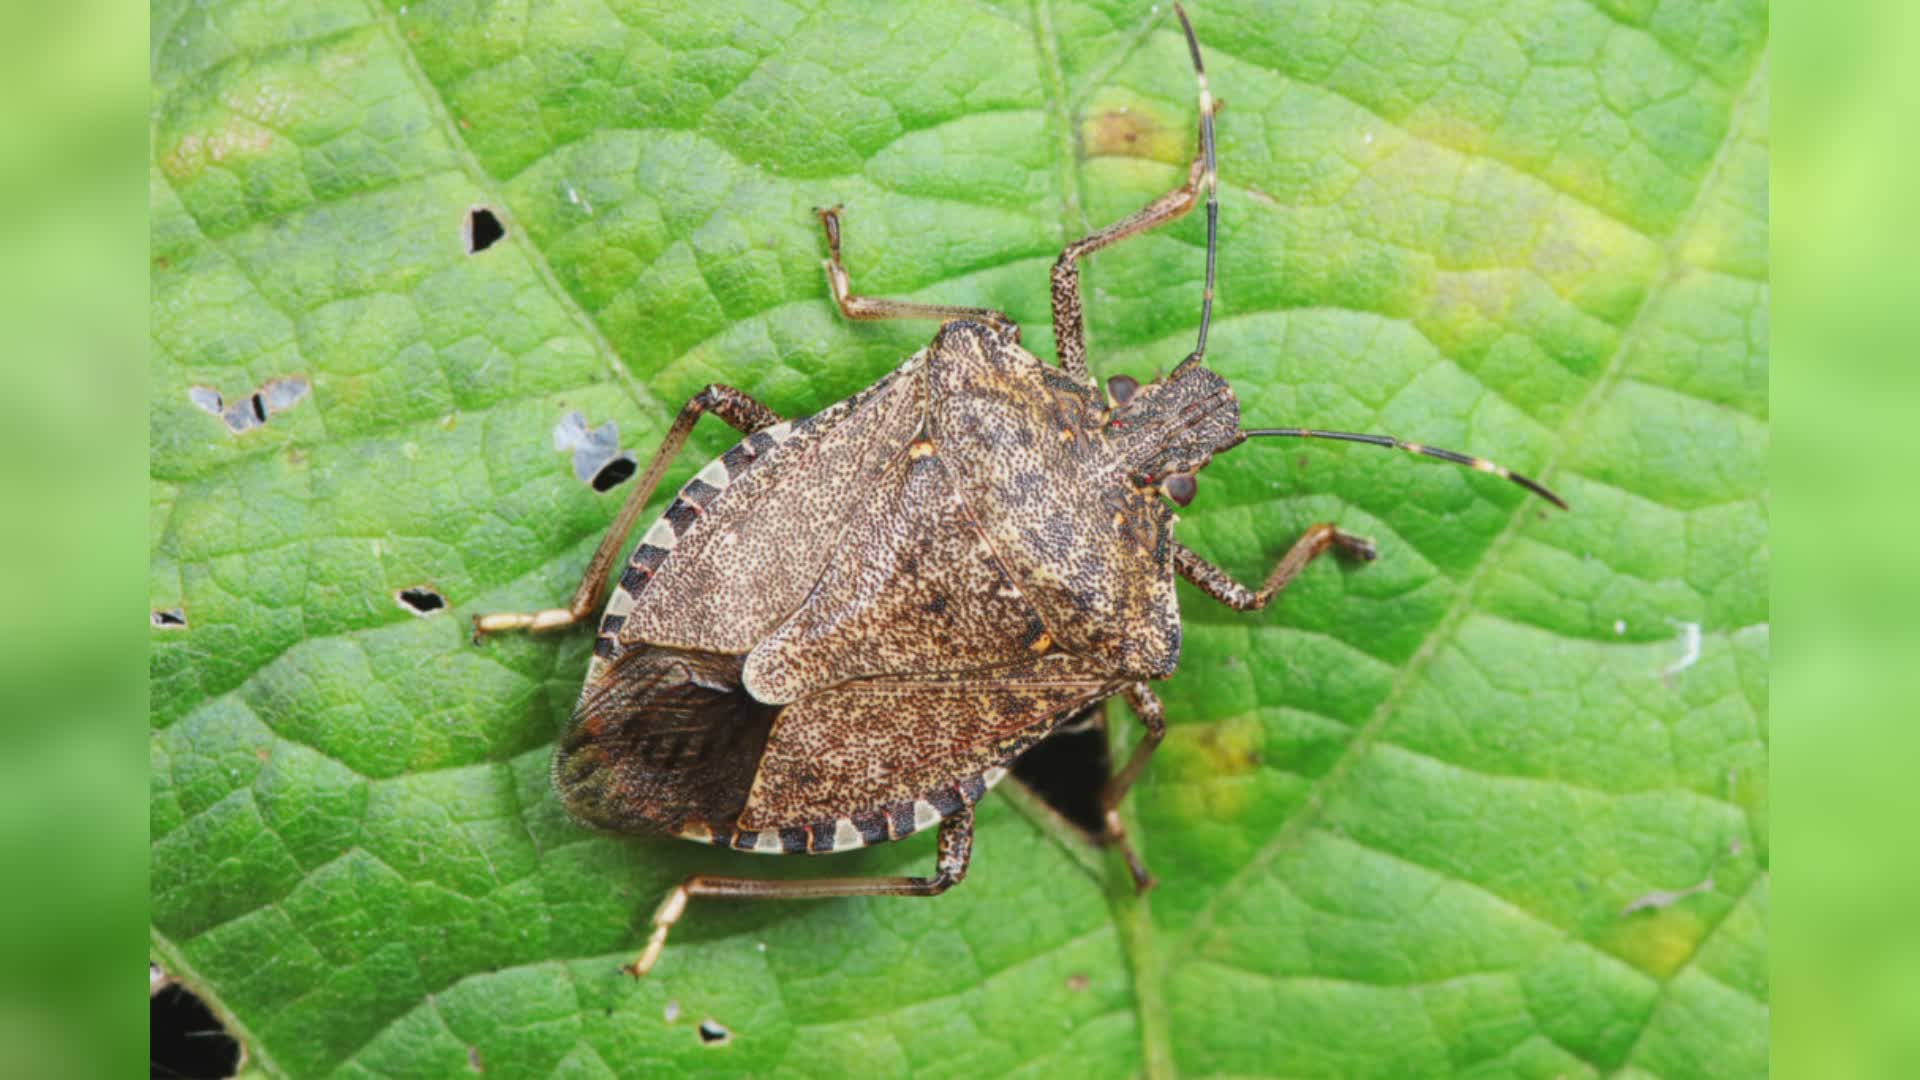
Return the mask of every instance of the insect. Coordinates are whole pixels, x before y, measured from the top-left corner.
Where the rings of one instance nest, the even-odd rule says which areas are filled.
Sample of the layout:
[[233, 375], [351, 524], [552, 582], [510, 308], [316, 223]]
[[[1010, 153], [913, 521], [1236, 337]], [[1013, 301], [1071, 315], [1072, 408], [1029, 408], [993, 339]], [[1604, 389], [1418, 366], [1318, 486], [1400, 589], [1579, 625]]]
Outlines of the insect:
[[[927, 319], [942, 323], [931, 343], [867, 389], [808, 418], [789, 422], [733, 387], [710, 385], [684, 406], [594, 556], [566, 609], [476, 616], [475, 633], [568, 627], [603, 611], [584, 689], [553, 759], [553, 781], [569, 814], [586, 825], [614, 832], [658, 832], [755, 853], [812, 854], [846, 851], [939, 827], [933, 875], [779, 881], [700, 874], [685, 879], [656, 909], [650, 939], [627, 973], [647, 974], [691, 899], [938, 895], [965, 878], [973, 843], [974, 807], [1019, 753], [1092, 704], [1124, 695], [1145, 733], [1101, 795], [1107, 836], [1123, 850], [1138, 889], [1153, 881], [1126, 843], [1117, 808], [1166, 733], [1165, 714], [1149, 683], [1172, 676], [1182, 650], [1176, 575], [1238, 611], [1262, 610], [1311, 560], [1333, 549], [1369, 561], [1375, 545], [1326, 523], [1310, 527], [1255, 590], [1176, 541], [1172, 504], [1190, 503], [1201, 468], [1250, 438], [1297, 437], [1369, 442], [1498, 474], [1564, 507], [1545, 487], [1486, 460], [1383, 436], [1296, 428], [1243, 428], [1233, 389], [1203, 364], [1214, 289], [1218, 210], [1213, 103], [1192, 24], [1176, 4], [1199, 89], [1199, 147], [1183, 183], [1124, 220], [1067, 245], [1050, 274], [1058, 367], [1021, 349], [1019, 328], [1002, 312], [856, 296], [841, 257], [840, 208], [817, 210], [827, 240], [826, 278], [838, 309], [850, 320]], [[1116, 375], [1101, 388], [1088, 368], [1077, 261], [1192, 211], [1205, 196], [1207, 233], [1205, 281], [1196, 347], [1166, 374], [1147, 384]], [[746, 436], [685, 485], [624, 564], [603, 610], [600, 606], [630, 531], [699, 417], [712, 413]]]

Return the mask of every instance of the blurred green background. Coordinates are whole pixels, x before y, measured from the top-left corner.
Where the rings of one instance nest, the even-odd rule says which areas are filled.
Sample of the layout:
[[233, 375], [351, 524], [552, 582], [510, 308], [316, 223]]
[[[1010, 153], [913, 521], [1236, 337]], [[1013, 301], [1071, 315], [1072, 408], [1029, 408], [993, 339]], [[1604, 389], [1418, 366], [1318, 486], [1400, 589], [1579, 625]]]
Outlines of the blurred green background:
[[138, 990], [143, 949], [145, 783], [145, 474], [145, 8], [131, 3], [83, 2], [51, 5], [7, 4], [0, 15], [0, 221], [0, 319], [8, 338], [0, 368], [0, 466], [8, 507], [0, 534], [0, 595], [4, 595], [5, 647], [0, 650], [0, 952], [0, 1076], [129, 1076], [143, 1069], [145, 1023]]
[[1914, 117], [1920, 114], [1920, 6], [1884, 0], [1869, 4], [1790, 4], [1779, 8], [1773, 269], [1781, 289], [1773, 394], [1778, 424], [1772, 470], [1778, 490], [1775, 667], [1776, 849], [1779, 853], [1776, 1064], [1782, 1076], [1911, 1076], [1920, 1073], [1920, 893], [1913, 839], [1920, 812], [1919, 618], [1920, 564], [1915, 555], [1915, 429], [1920, 423], [1920, 280], [1915, 270], [1920, 172]]

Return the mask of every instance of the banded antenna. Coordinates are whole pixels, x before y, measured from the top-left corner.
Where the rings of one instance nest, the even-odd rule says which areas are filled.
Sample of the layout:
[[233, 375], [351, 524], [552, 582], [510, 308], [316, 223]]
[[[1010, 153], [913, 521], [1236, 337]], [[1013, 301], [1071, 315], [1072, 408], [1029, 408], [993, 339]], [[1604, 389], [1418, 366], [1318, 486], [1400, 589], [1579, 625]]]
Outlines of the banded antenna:
[[1206, 348], [1215, 287], [1218, 218], [1217, 176], [1214, 119], [1215, 104], [1210, 92], [1200, 50], [1194, 30], [1183, 7], [1177, 1], [1173, 6], [1185, 35], [1198, 86], [1202, 149], [1205, 164], [1204, 179], [1207, 191], [1206, 250], [1205, 276], [1200, 323], [1195, 349], [1178, 367], [1183, 368], [1201, 362]]
[[1242, 430], [1244, 437], [1281, 437], [1314, 438], [1353, 442], [1400, 450], [1413, 454], [1442, 460], [1501, 477], [1547, 500], [1562, 510], [1569, 510], [1568, 504], [1555, 493], [1532, 479], [1484, 458], [1413, 442], [1408, 442], [1386, 435], [1318, 430], [1305, 428], [1284, 427]]

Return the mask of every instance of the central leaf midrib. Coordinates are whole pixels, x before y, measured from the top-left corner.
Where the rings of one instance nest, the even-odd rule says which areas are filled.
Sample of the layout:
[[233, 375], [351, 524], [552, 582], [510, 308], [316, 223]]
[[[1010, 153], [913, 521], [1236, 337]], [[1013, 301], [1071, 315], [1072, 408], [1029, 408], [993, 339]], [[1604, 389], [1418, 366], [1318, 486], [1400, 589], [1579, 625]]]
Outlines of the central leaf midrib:
[[[1103, 891], [1128, 968], [1142, 1054], [1142, 1074], [1150, 1078], [1175, 1075], [1167, 1005], [1161, 993], [1161, 967], [1155, 940], [1150, 895], [1119, 894], [1110, 888]], [[1042, 90], [1052, 122], [1058, 126], [1061, 221], [1070, 239], [1088, 234], [1092, 228], [1086, 216], [1087, 197], [1083, 153], [1075, 126], [1074, 101], [1065, 83], [1052, 26], [1051, 0], [1032, 0], [1033, 26]], [[1122, 59], [1152, 32], [1162, 17], [1157, 11], [1121, 48]], [[1149, 853], [1139, 828], [1128, 829], [1136, 849], [1144, 859]], [[1129, 805], [1120, 809], [1131, 825], [1138, 825]], [[1093, 277], [1085, 268], [1082, 293]], [[1090, 347], [1093, 340], [1091, 331], [1082, 331]]]

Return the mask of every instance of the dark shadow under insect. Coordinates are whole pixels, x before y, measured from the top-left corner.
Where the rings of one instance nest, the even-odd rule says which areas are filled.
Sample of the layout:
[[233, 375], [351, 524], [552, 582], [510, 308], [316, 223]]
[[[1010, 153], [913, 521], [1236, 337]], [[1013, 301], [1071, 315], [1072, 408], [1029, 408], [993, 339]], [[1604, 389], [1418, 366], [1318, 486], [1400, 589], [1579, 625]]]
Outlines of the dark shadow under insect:
[[[629, 973], [649, 972], [691, 899], [936, 895], [965, 879], [973, 844], [974, 807], [1014, 759], [1075, 716], [1118, 694], [1128, 700], [1144, 735], [1097, 795], [1095, 822], [1144, 892], [1154, 881], [1128, 842], [1118, 808], [1167, 731], [1151, 682], [1172, 676], [1182, 648], [1176, 576], [1239, 611], [1260, 611], [1315, 558], [1331, 550], [1371, 561], [1375, 546], [1328, 523], [1309, 527], [1256, 589], [1245, 586], [1174, 539], [1174, 510], [1197, 495], [1196, 473], [1251, 437], [1316, 437], [1373, 443], [1498, 474], [1560, 504], [1540, 485], [1484, 460], [1382, 436], [1298, 428], [1243, 428], [1232, 387], [1204, 364], [1213, 301], [1218, 211], [1213, 104], [1195, 34], [1176, 4], [1199, 88], [1199, 148], [1183, 183], [1124, 220], [1067, 245], [1052, 270], [1052, 315], [1059, 366], [1048, 366], [1020, 347], [1020, 329], [1000, 311], [857, 296], [841, 257], [841, 208], [817, 211], [827, 239], [826, 275], [834, 301], [847, 319], [937, 319], [933, 342], [863, 392], [791, 423], [735, 388], [712, 384], [686, 403], [635, 485], [566, 608], [475, 617], [475, 633], [569, 627], [602, 613], [584, 690], [554, 759], [555, 788], [577, 821], [613, 832], [651, 831], [762, 854], [818, 854], [855, 849], [938, 827], [937, 860], [932, 875], [794, 880], [696, 874], [676, 887], [654, 913], [652, 935]], [[1095, 381], [1085, 350], [1078, 261], [1187, 214], [1203, 197], [1208, 215], [1205, 282], [1195, 348], [1161, 379]], [[700, 417], [711, 412], [745, 437], [686, 484], [623, 565], [619, 557], [646, 504]]]

